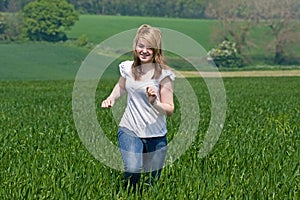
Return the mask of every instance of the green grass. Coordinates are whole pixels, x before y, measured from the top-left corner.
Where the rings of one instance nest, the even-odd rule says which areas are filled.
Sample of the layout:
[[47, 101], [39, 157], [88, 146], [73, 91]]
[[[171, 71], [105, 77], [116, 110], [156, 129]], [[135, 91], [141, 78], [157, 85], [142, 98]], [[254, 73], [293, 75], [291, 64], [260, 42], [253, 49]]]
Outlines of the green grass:
[[[21, 43], [0, 43], [0, 80], [57, 80], [74, 79], [81, 63], [92, 49], [78, 47], [71, 42], [76, 40], [81, 36], [85, 34], [88, 38], [89, 43], [88, 47], [92, 47], [111, 37], [118, 33], [132, 29], [137, 29], [141, 24], [146, 23], [159, 27], [171, 29], [185, 34], [193, 39], [203, 46], [207, 51], [216, 45], [212, 38], [215, 29], [213, 27], [217, 22], [212, 20], [194, 19], [155, 18], [151, 17], [104, 16], [87, 15], [81, 15], [79, 20], [71, 30], [67, 32], [68, 36], [72, 40], [65, 43], [58, 43], [54, 44], [48, 43], [31, 43], [27, 42]], [[268, 60], [263, 50], [266, 44], [261, 42], [262, 46], [257, 46], [248, 53], [253, 55], [257, 58], [252, 66], [247, 66], [247, 69], [255, 69], [260, 68], [269, 69], [288, 68], [280, 66], [265, 67], [264, 62], [269, 63], [270, 59]], [[167, 54], [168, 64], [172, 67], [178, 70], [195, 70], [183, 60]], [[257, 28], [250, 35], [258, 44], [260, 40], [266, 41], [266, 36], [264, 30]], [[299, 44], [295, 43], [295, 49], [300, 49]]]
[[81, 63], [84, 59], [88, 53], [88, 50], [72, 47], [66, 46], [61, 44], [39, 43], [27, 43], [15, 44], [9, 43], [11, 44], [0, 44], [0, 57], [1, 55], [0, 64], [0, 80], [13, 80], [11, 79], [19, 80], [45, 80], [68, 79], [74, 79], [74, 78]]
[[[210, 110], [210, 101], [208, 92], [202, 79], [189, 79], [199, 98], [199, 104], [201, 111], [200, 126], [198, 132], [198, 137], [186, 153], [171, 165], [164, 168], [161, 179], [153, 188], [143, 190], [143, 197], [138, 194], [129, 194], [122, 189], [122, 173], [109, 168], [93, 158], [79, 139], [74, 124], [72, 114], [72, 97], [73, 81], [0, 81], [0, 96], [1, 100], [0, 109], [0, 152], [1, 156], [0, 171], [0, 199], [142, 199], [277, 199], [299, 199], [300, 171], [299, 161], [300, 153], [299, 120], [300, 116], [299, 91], [300, 77], [265, 78], [225, 78], [224, 82], [227, 95], [227, 116], [222, 134], [210, 154], [203, 158], [198, 158], [198, 152], [201, 147], [202, 139], [209, 122]], [[100, 122], [107, 130], [108, 137], [116, 141], [116, 125], [112, 123], [103, 124], [103, 120], [109, 116], [109, 110], [102, 110], [97, 103], [97, 114]], [[116, 79], [103, 80], [97, 89], [96, 99], [98, 103], [108, 94]], [[175, 134], [180, 119], [179, 106], [176, 102], [177, 111], [168, 120], [169, 135]]]
[[[193, 39], [201, 45], [208, 51], [217, 46], [218, 41], [216, 41], [216, 34], [217, 27], [220, 28], [218, 22], [214, 20], [196, 19], [161, 18], [157, 17], [144, 17], [122, 16], [108, 16], [86, 15], [81, 15], [79, 20], [72, 29], [68, 32], [68, 36], [72, 38], [77, 38], [83, 35], [87, 35], [90, 42], [96, 44], [118, 33], [132, 29], [137, 29], [142, 24], [146, 23], [158, 27], [171, 29], [185, 34]], [[250, 30], [247, 36], [250, 48], [245, 50], [245, 54], [250, 58], [252, 58], [251, 65], [272, 64], [274, 55], [270, 45], [271, 40], [269, 30], [265, 27], [261, 27], [257, 26]], [[295, 42], [291, 44], [290, 43], [287, 51], [285, 52], [289, 57], [291, 63], [298, 63], [296, 61], [299, 57], [300, 45], [296, 42]]]
[[152, 26], [171, 29], [183, 33], [197, 41], [200, 44], [207, 50], [211, 48], [215, 45], [213, 40], [212, 42], [210, 38], [212, 29], [212, 25], [217, 22], [212, 20], [192, 19], [164, 18], [152, 17], [113, 16], [82, 15], [81, 14], [80, 20], [76, 22], [75, 26], [67, 33], [70, 38], [77, 38], [84, 34], [88, 36], [89, 41], [95, 44], [98, 44], [104, 40], [118, 33], [132, 29], [137, 29], [140, 25], [145, 24], [149, 24]]
[[[128, 194], [122, 187], [122, 173], [107, 167], [93, 157], [80, 140], [75, 128], [72, 113], [72, 98], [73, 80], [81, 63], [89, 53], [88, 49], [75, 47], [68, 44], [30, 43], [12, 44], [0, 44], [0, 149], [0, 199], [141, 199], [140, 194]], [[200, 112], [200, 125], [197, 138], [188, 151], [171, 165], [166, 167], [158, 184], [148, 190], [144, 189], [142, 199], [299, 199], [300, 172], [299, 163], [300, 152], [299, 121], [300, 116], [299, 91], [300, 77], [262, 78], [224, 78], [228, 106], [226, 122], [220, 138], [210, 154], [202, 159], [198, 155], [204, 134], [209, 124], [210, 114], [210, 101], [208, 92], [203, 80], [199, 78], [189, 79], [199, 99]], [[74, 39], [86, 33], [90, 41], [96, 44], [115, 34], [138, 26], [144, 22], [155, 26], [174, 29], [188, 35], [207, 48], [212, 46], [209, 36], [212, 21], [179, 19], [128, 17], [96, 16], [81, 16], [80, 20], [68, 34]], [[117, 123], [103, 123], [112, 121], [110, 111], [99, 109], [101, 100], [107, 96], [117, 79], [117, 68], [109, 68], [100, 83], [96, 95], [98, 119], [111, 140], [116, 143]], [[173, 116], [168, 119], [169, 139], [173, 138], [180, 121], [180, 106], [175, 98], [176, 110]], [[118, 59], [113, 65], [117, 65]]]

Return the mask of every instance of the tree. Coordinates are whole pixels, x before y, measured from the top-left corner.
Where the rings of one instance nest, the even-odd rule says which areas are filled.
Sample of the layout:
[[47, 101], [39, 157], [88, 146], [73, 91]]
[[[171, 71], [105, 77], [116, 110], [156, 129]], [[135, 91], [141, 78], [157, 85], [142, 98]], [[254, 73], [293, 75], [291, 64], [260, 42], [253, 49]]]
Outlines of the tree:
[[0, 11], [9, 12], [17, 12], [23, 9], [25, 5], [29, 3], [30, 2], [35, 1], [33, 0], [0, 0]]
[[204, 0], [183, 0], [179, 1], [180, 6], [179, 13], [178, 17], [189, 18], [200, 18], [204, 17], [204, 12], [206, 5], [206, 1]]
[[0, 40], [6, 40], [15, 41], [21, 38], [22, 31], [23, 25], [23, 18], [21, 14], [19, 13], [4, 13], [2, 16], [0, 13]]
[[255, 25], [261, 25], [270, 31], [266, 33], [272, 40], [270, 44], [271, 48], [274, 53], [274, 64], [284, 64], [287, 60], [286, 56], [286, 51], [290, 43], [295, 40], [297, 31], [299, 14], [299, 0], [270, 0], [266, 1], [250, 0], [228, 0], [224, 1], [218, 0], [210, 1], [206, 11], [207, 15], [211, 17], [216, 18], [221, 22], [222, 26], [222, 36], [221, 40], [233, 40], [237, 45], [239, 53], [243, 54], [245, 49], [249, 47], [252, 44], [248, 38], [249, 32]]
[[21, 9], [22, 11], [24, 7], [29, 3], [35, 0], [17, 0], [19, 1], [19, 5]]
[[220, 41], [226, 40], [230, 40], [236, 43], [238, 52], [239, 54], [243, 54], [245, 49], [249, 47], [250, 43], [248, 40], [248, 34], [251, 29], [257, 22], [257, 15], [256, 10], [254, 7], [253, 1], [257, 0], [228, 0], [224, 1], [217, 0], [213, 1], [210, 1], [206, 9], [206, 16], [218, 19], [221, 24], [221, 30], [217, 33], [221, 36]]
[[0, 40], [4, 40], [4, 35], [6, 28], [7, 25], [6, 24], [5, 19], [3, 15], [3, 14], [0, 13]]
[[16, 13], [17, 12], [20, 10], [19, 0], [9, 0], [8, 5], [7, 11], [10, 12]]
[[24, 9], [24, 14], [25, 32], [27, 36], [30, 40], [37, 41], [49, 41], [53, 42], [57, 41], [66, 40], [67, 38], [65, 31], [71, 28], [79, 17], [73, 6], [74, 5], [69, 4], [66, 0], [37, 0], [26, 5]]
[[8, 0], [0, 0], [0, 11], [5, 11], [7, 8], [8, 4]]
[[273, 39], [271, 42], [271, 48], [274, 53], [274, 64], [280, 64], [289, 63], [288, 59], [289, 55], [287, 55], [288, 50], [290, 45], [297, 42], [299, 43], [297, 35], [299, 35], [299, 19], [298, 21], [299, 13], [299, 7], [300, 5], [299, 0], [269, 0], [262, 3], [257, 2], [257, 9], [259, 12], [259, 16], [261, 23], [269, 29], [268, 35], [269, 33]]

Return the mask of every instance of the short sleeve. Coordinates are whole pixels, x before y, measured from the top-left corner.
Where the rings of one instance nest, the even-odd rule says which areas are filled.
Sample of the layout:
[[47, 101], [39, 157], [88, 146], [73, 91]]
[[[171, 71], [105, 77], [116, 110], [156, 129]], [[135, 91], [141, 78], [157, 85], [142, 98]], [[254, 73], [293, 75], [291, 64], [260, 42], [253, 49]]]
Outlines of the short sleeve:
[[159, 80], [160, 81], [167, 77], [169, 77], [173, 82], [175, 80], [176, 76], [173, 71], [169, 70], [164, 70], [163, 68], [162, 73]]
[[120, 63], [119, 66], [120, 75], [125, 78], [130, 75], [131, 65], [132, 67], [133, 61], [124, 61]]

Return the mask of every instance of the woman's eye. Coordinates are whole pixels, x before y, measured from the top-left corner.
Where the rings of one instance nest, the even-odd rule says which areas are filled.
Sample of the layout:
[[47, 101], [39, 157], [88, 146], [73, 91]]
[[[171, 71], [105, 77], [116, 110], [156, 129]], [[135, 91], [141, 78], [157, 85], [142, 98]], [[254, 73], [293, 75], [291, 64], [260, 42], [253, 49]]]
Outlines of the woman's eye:
[[142, 49], [145, 48], [148, 50], [152, 50], [153, 49], [149, 46], [146, 46], [142, 44], [138, 44], [137, 47]]

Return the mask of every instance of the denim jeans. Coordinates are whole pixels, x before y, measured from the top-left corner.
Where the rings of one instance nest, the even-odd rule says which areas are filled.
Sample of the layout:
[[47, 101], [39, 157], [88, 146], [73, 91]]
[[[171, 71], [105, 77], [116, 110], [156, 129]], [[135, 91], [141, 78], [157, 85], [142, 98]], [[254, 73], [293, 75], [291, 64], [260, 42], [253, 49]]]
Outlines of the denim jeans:
[[126, 180], [130, 180], [130, 185], [136, 185], [140, 177], [142, 171], [151, 173], [151, 180], [149, 180], [150, 184], [152, 180], [160, 178], [161, 171], [163, 167], [167, 151], [167, 140], [166, 136], [161, 137], [149, 138], [140, 138], [136, 136], [133, 132], [123, 127], [119, 127], [118, 134], [118, 138], [119, 146], [124, 164], [124, 168], [125, 172], [124, 175]]

